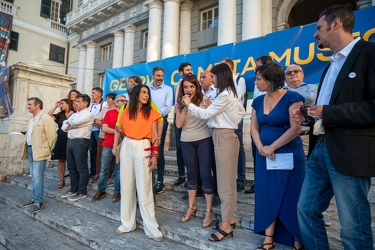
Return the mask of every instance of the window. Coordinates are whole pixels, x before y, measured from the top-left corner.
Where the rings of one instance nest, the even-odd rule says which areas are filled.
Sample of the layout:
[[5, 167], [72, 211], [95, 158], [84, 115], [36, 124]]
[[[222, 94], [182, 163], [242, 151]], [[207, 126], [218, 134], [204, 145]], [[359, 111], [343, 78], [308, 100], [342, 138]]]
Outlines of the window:
[[50, 44], [49, 60], [64, 64], [65, 54], [65, 48], [52, 44]]
[[148, 30], [144, 31], [142, 33], [142, 46], [143, 50], [145, 48], [147, 48], [148, 38]]
[[209, 28], [214, 27], [218, 25], [218, 6], [216, 6], [201, 12], [201, 30], [204, 30]]
[[103, 88], [104, 80], [104, 78], [105, 74], [103, 73], [101, 74], [99, 74], [99, 87]]
[[110, 43], [109, 45], [103, 46], [101, 49], [101, 61], [106, 61], [110, 59], [111, 58], [112, 46]]
[[5, 0], [5, 1], [10, 3], [13, 4], [14, 2], [14, 0]]
[[71, 10], [71, 4], [72, 0], [42, 0], [41, 3], [41, 11], [40, 16], [51, 19], [52, 20], [60, 23], [65, 24], [66, 20], [66, 16]]
[[10, 42], [9, 49], [12, 50], [17, 51], [18, 49], [19, 33], [12, 31], [11, 32]]

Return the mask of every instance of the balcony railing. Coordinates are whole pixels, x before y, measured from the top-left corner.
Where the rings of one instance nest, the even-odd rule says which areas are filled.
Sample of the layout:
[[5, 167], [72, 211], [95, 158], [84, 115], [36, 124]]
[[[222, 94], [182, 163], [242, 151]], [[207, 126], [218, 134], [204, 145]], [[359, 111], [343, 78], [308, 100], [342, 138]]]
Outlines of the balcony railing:
[[0, 11], [11, 15], [16, 16], [17, 12], [17, 8], [18, 8], [17, 6], [8, 2], [2, 1], [0, 0]]
[[50, 27], [54, 30], [60, 31], [61, 32], [67, 34], [67, 29], [65, 25], [57, 22], [50, 19], [48, 20], [50, 23]]

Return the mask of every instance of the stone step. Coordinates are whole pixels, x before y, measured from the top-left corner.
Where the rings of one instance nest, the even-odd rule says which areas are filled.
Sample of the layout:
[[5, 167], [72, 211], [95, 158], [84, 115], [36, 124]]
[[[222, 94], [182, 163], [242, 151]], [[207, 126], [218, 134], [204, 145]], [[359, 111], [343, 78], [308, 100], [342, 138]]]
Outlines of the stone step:
[[[88, 191], [88, 196], [89, 198], [73, 203], [59, 197], [70, 188], [66, 187], [61, 190], [56, 189], [57, 182], [48, 180], [45, 180], [45, 196], [53, 197], [57, 200], [62, 201], [97, 214], [119, 221], [119, 203], [112, 204], [109, 195], [100, 201], [92, 202], [90, 198], [94, 196], [94, 191], [90, 189]], [[181, 192], [173, 191], [166, 191], [156, 196], [156, 200], [157, 212], [164, 211], [168, 214], [176, 214], [175, 222], [179, 222], [187, 207], [187, 201], [181, 201]], [[252, 234], [254, 234], [249, 229], [253, 229], [253, 205], [244, 203], [238, 203], [238, 210], [236, 216], [236, 224], [242, 227], [238, 230], [246, 230]], [[331, 205], [327, 212], [333, 221], [333, 225], [331, 227], [327, 227], [330, 243], [333, 249], [342, 249], [339, 237], [339, 227], [335, 205]], [[31, 190], [31, 178], [24, 176], [13, 176], [9, 178], [10, 183], [26, 189]], [[199, 206], [201, 211], [198, 212], [198, 217], [203, 217], [203, 211], [205, 206], [204, 199], [197, 199], [197, 203]], [[183, 232], [177, 236], [175, 230], [171, 228], [173, 237], [185, 239], [186, 237]], [[220, 219], [220, 206], [214, 209], [216, 219]], [[163, 224], [157, 216], [161, 228], [162, 228], [166, 236], [168, 232], [167, 228], [163, 227]], [[196, 219], [197, 227], [201, 227], [202, 219]], [[253, 246], [255, 249], [257, 244], [259, 245], [261, 241]], [[248, 196], [254, 196], [252, 195], [242, 194]]]
[[[30, 208], [23, 208], [19, 205], [30, 199], [31, 192], [25, 192], [22, 188], [4, 183], [0, 183], [0, 201], [11, 208], [21, 212], [26, 215], [48, 226], [93, 249], [123, 249], [125, 245], [126, 248], [155, 249], [192, 249], [192, 247], [174, 241], [167, 238], [162, 242], [157, 242], [146, 237], [143, 230], [136, 230], [133, 232], [119, 236], [115, 235], [115, 231], [120, 222], [104, 216], [101, 216], [96, 213], [53, 199], [49, 198], [45, 198], [45, 208], [40, 212], [33, 215], [30, 212]], [[79, 249], [78, 245], [71, 249]], [[48, 250], [53, 248], [44, 248]], [[81, 201], [76, 203], [82, 203]], [[28, 249], [26, 246], [24, 249]]]
[[91, 248], [70, 238], [46, 225], [19, 211], [7, 205], [0, 203], [0, 242], [4, 248], [0, 247], [0, 249], [26, 249], [30, 250], [45, 249], [57, 249], [64, 250], [79, 249], [86, 250]]

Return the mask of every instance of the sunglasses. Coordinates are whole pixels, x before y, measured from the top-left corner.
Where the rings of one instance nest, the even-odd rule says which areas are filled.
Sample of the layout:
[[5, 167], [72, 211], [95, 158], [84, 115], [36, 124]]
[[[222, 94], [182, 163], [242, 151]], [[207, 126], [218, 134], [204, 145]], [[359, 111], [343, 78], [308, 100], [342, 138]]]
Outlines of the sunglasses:
[[115, 102], [126, 102], [126, 100], [122, 99], [120, 99]]
[[301, 72], [301, 70], [298, 69], [294, 70], [285, 72], [286, 75], [291, 75], [292, 73], [296, 74]]

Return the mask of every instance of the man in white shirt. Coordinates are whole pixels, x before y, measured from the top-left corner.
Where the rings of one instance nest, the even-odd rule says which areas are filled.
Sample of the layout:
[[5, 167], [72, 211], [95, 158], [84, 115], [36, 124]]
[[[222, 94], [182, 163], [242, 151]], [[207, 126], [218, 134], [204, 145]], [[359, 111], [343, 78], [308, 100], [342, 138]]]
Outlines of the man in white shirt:
[[33, 199], [22, 205], [25, 207], [33, 206], [32, 211], [33, 214], [42, 210], [44, 201], [43, 197], [44, 189], [44, 175], [47, 159], [49, 159], [57, 141], [56, 124], [52, 118], [49, 115], [42, 112], [43, 106], [43, 102], [37, 97], [28, 98], [27, 107], [28, 111], [34, 116], [29, 121], [23, 150], [22, 159], [24, 160], [28, 159], [30, 172], [32, 179], [32, 183]]
[[158, 107], [159, 111], [163, 117], [163, 124], [161, 138], [158, 138], [160, 141], [158, 152], [157, 167], [157, 174], [158, 172], [157, 182], [155, 188], [155, 193], [157, 194], [162, 192], [165, 188], [164, 183], [163, 185], [164, 177], [165, 162], [164, 153], [164, 146], [166, 134], [168, 126], [168, 115], [171, 111], [172, 104], [173, 98], [173, 91], [171, 87], [164, 84], [164, 69], [158, 66], [155, 66], [152, 71], [153, 84], [150, 85], [151, 99], [156, 105]]
[[[237, 191], [239, 192], [245, 190], [246, 168], [246, 158], [243, 141], [243, 119], [241, 119], [235, 132], [239, 140], [240, 145], [239, 150], [238, 160], [237, 173]], [[236, 88], [238, 100], [244, 106], [248, 101], [244, 99], [246, 91], [246, 83], [244, 78], [240, 76], [235, 75], [234, 70], [234, 64], [232, 60], [228, 58], [223, 58], [220, 63], [224, 63], [228, 65], [233, 73], [233, 78], [234, 84]]]
[[87, 109], [90, 103], [90, 97], [86, 94], [78, 94], [75, 104], [75, 108], [79, 111], [71, 115], [68, 119], [63, 122], [61, 129], [66, 132], [68, 132], [67, 154], [67, 166], [70, 174], [71, 186], [70, 190], [60, 198], [68, 198], [69, 201], [77, 201], [87, 197], [87, 186], [89, 181], [88, 158], [88, 149], [89, 149], [91, 133], [94, 119], [94, 114]]

